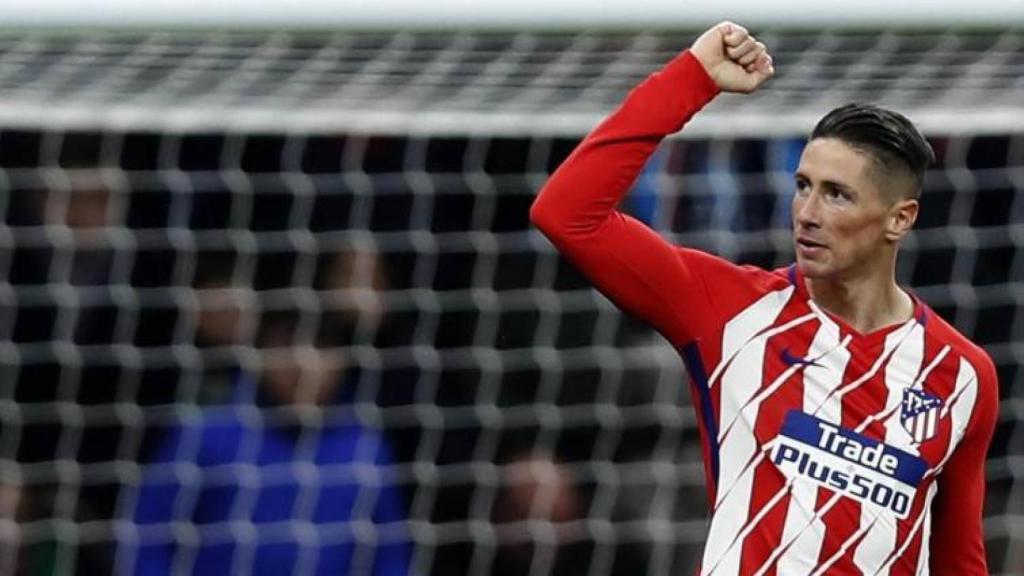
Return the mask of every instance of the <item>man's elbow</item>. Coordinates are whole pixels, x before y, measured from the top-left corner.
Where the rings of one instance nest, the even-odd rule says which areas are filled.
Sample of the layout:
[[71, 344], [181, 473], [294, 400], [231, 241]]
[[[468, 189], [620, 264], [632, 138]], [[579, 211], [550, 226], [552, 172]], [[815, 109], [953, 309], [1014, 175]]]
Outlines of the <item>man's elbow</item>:
[[559, 219], [552, 208], [551, 203], [547, 201], [544, 191], [542, 190], [531, 205], [529, 215], [531, 223], [550, 238], [559, 234]]

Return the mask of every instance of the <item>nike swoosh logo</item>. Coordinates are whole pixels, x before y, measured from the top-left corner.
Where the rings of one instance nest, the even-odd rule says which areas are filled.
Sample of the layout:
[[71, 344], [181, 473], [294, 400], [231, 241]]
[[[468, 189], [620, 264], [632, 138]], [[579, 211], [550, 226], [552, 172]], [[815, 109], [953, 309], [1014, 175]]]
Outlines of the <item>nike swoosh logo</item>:
[[789, 366], [799, 365], [806, 366], [813, 366], [821, 368], [821, 365], [811, 359], [794, 356], [790, 353], [789, 349], [785, 348], [781, 353], [781, 357], [784, 363]]

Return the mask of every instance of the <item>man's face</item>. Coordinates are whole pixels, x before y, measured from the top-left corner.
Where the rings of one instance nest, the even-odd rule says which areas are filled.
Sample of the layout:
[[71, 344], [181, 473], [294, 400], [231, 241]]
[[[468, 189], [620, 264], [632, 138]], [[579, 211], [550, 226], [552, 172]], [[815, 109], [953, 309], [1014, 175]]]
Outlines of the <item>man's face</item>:
[[263, 355], [265, 362], [263, 381], [277, 402], [295, 407], [312, 406], [321, 406], [330, 403], [338, 386], [344, 366], [344, 360], [339, 352], [310, 345], [292, 345], [266, 350]]
[[796, 259], [802, 273], [811, 279], [846, 279], [859, 277], [887, 264], [893, 237], [886, 232], [895, 208], [880, 189], [872, 157], [835, 138], [820, 138], [810, 141], [804, 150], [795, 176], [796, 186], [792, 207]]

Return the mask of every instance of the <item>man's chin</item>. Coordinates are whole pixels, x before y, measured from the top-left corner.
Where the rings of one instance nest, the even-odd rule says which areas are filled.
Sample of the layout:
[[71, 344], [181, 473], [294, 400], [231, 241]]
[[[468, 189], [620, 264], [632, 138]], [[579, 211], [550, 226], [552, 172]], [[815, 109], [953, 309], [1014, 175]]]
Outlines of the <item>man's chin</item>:
[[804, 278], [815, 280], [825, 279], [832, 276], [833, 272], [829, 266], [821, 262], [810, 261], [798, 258], [796, 264], [799, 271]]

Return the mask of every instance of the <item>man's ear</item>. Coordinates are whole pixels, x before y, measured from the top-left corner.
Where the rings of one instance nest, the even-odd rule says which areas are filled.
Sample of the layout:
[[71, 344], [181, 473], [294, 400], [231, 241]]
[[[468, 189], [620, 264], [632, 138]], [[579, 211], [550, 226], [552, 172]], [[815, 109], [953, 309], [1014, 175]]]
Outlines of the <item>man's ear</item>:
[[895, 242], [900, 241], [912, 228], [917, 218], [919, 211], [919, 200], [910, 198], [897, 201], [890, 210], [885, 235], [888, 240]]

